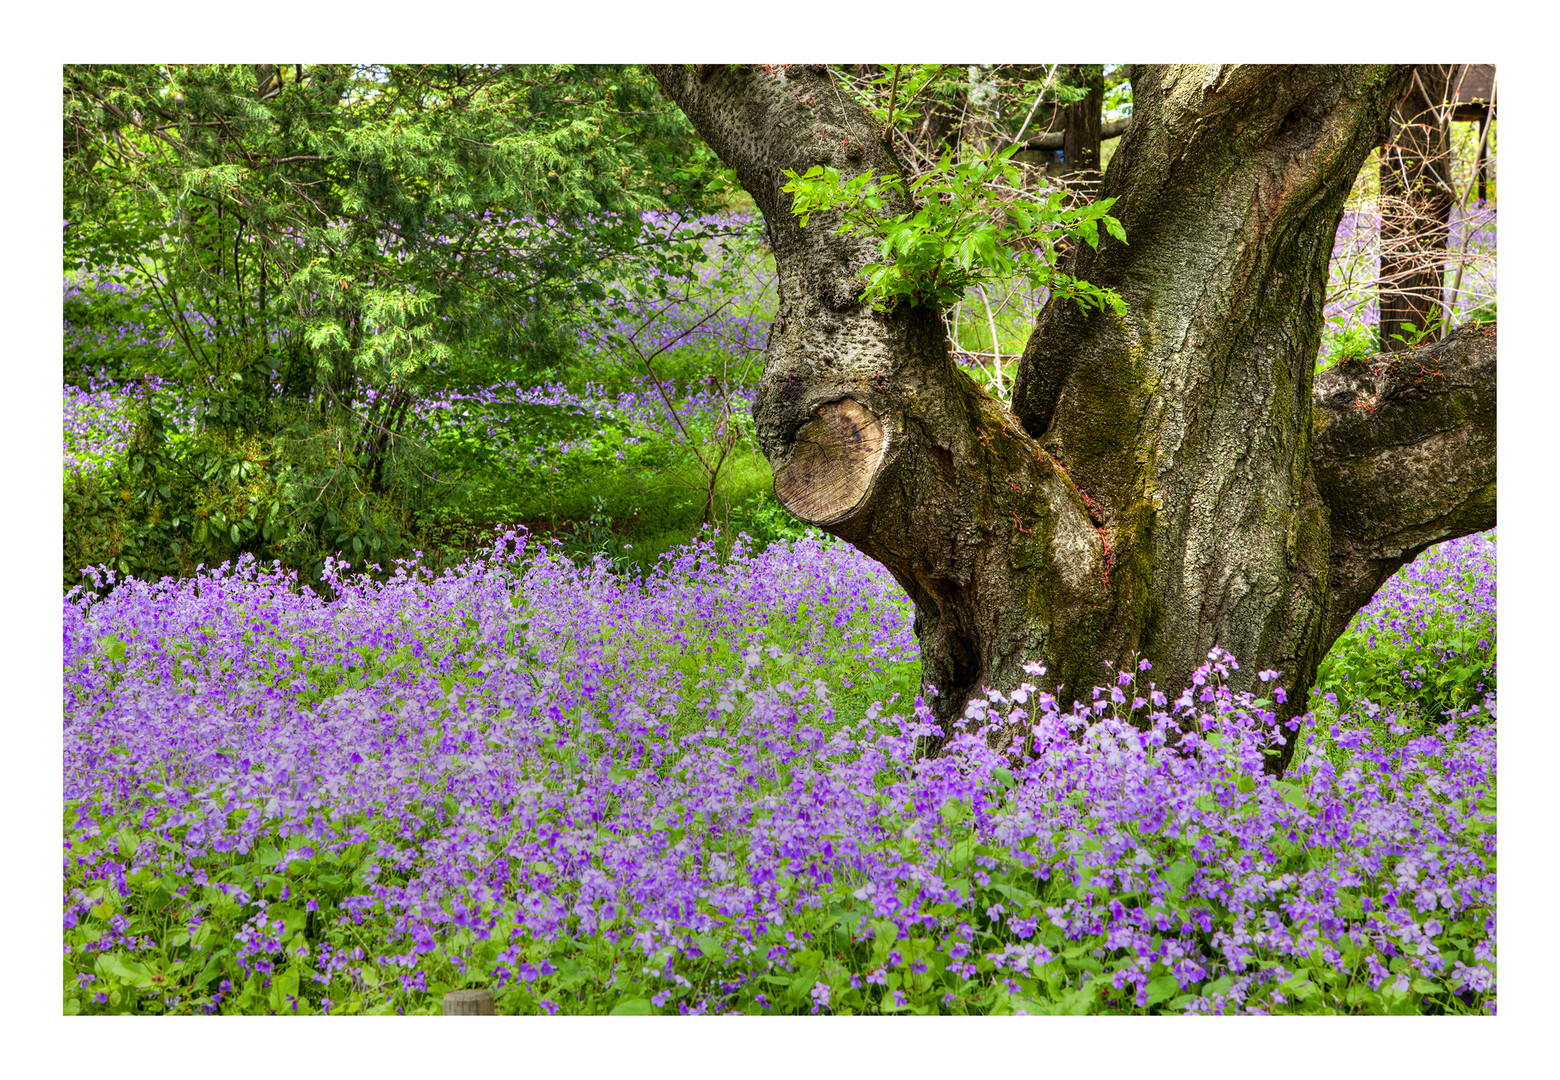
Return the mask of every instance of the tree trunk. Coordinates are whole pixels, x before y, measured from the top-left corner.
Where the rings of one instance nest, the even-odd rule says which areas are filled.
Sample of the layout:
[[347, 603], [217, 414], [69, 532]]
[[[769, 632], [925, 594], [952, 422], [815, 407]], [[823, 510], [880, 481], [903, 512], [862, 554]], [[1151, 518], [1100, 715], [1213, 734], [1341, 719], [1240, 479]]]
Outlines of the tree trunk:
[[1450, 139], [1447, 102], [1458, 65], [1417, 65], [1404, 97], [1393, 111], [1390, 136], [1382, 151], [1379, 173], [1382, 220], [1379, 266], [1379, 336], [1383, 352], [1407, 349], [1411, 326], [1424, 333], [1440, 315], [1450, 216], [1455, 200], [1451, 179]]
[[1104, 90], [1103, 65], [1070, 65], [1068, 82], [1085, 87], [1087, 95], [1082, 99], [1064, 107], [1064, 136], [1063, 173], [1068, 174], [1097, 174], [1100, 168]]
[[[1494, 524], [1494, 336], [1457, 334], [1410, 373], [1416, 354], [1323, 380], [1324, 402], [1312, 398], [1328, 260], [1346, 194], [1408, 78], [1407, 67], [1142, 68], [1135, 71], [1135, 116], [1103, 182], [1131, 246], [1103, 238], [1097, 252], [1081, 244], [1068, 269], [1125, 297], [1127, 314], [1083, 316], [1069, 303], [1048, 304], [1022, 357], [1011, 413], [953, 366], [937, 311], [905, 305], [881, 314], [858, 302], [874, 242], [835, 236], [836, 219], [819, 213], [804, 231], [791, 213], [782, 170], [830, 163], [846, 174], [899, 169], [880, 131], [814, 67], [660, 67], [654, 74], [759, 204], [774, 237], [780, 301], [754, 411], [759, 440], [774, 470], [776, 496], [793, 514], [847, 540], [888, 567], [914, 601], [925, 683], [945, 736], [986, 686], [1005, 690], [1030, 680], [1068, 704], [1143, 657], [1163, 690], [1178, 690], [1215, 645], [1236, 655], [1235, 689], [1255, 689], [1258, 670], [1278, 669], [1297, 715], [1328, 645], [1386, 574], [1430, 543]], [[996, 733], [1003, 746], [1023, 732]]]

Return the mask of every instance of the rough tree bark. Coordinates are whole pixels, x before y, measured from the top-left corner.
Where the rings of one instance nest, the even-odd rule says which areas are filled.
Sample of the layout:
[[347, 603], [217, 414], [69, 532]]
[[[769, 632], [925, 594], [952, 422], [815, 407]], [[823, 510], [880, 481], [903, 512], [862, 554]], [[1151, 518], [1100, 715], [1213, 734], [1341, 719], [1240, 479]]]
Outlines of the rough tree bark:
[[1067, 269], [1124, 296], [1127, 315], [1084, 315], [1061, 301], [1044, 309], [1022, 359], [1011, 412], [954, 366], [938, 311], [905, 305], [881, 314], [858, 302], [873, 242], [835, 236], [836, 221], [820, 213], [804, 231], [791, 213], [782, 170], [831, 163], [846, 174], [899, 169], [881, 131], [815, 67], [657, 67], [655, 76], [753, 196], [769, 225], [779, 272], [779, 303], [754, 412], [759, 440], [774, 469], [776, 497], [795, 515], [849, 541], [889, 568], [914, 601], [925, 683], [937, 689], [932, 709], [947, 732], [984, 686], [1008, 689], [1027, 679], [1025, 662], [1046, 664], [1042, 686], [1070, 702], [1141, 657], [1152, 661], [1159, 686], [1178, 690], [1215, 645], [1237, 656], [1236, 689], [1255, 688], [1258, 670], [1278, 669], [1297, 715], [1328, 646], [1385, 577], [1428, 544], [1494, 525], [1494, 332], [1463, 332], [1438, 345], [1314, 379], [1328, 260], [1346, 193], [1408, 81], [1408, 67], [1142, 67], [1135, 74], [1135, 117], [1103, 181], [1130, 242], [1078, 247]]

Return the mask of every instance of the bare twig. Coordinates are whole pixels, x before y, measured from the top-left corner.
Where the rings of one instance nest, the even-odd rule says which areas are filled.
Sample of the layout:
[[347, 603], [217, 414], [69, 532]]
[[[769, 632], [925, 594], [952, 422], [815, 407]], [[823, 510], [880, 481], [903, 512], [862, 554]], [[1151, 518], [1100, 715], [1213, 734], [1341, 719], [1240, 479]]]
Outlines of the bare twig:
[[1012, 145], [1021, 144], [1031, 122], [1046, 92], [1051, 86], [1058, 65], [1053, 64], [1048, 71], [1040, 91], [1037, 95], [1017, 134], [1012, 141]]
[[889, 95], [887, 117], [885, 123], [885, 129], [891, 129], [893, 125], [893, 118], [895, 103], [895, 97], [899, 80], [901, 65], [895, 64]]

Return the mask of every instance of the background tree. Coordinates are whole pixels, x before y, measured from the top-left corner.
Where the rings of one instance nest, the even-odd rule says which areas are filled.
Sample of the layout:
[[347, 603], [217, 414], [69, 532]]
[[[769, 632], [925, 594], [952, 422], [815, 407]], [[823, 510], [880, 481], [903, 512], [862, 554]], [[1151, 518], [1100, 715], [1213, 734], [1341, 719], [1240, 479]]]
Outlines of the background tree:
[[1416, 65], [1406, 93], [1393, 112], [1391, 132], [1380, 156], [1381, 249], [1377, 286], [1379, 297], [1379, 340], [1382, 351], [1400, 351], [1434, 330], [1442, 337], [1450, 330], [1447, 312], [1456, 302], [1464, 259], [1457, 257], [1458, 272], [1448, 284], [1449, 241], [1454, 210], [1469, 203], [1474, 177], [1460, 194], [1454, 171], [1451, 124], [1456, 119], [1477, 119], [1480, 123], [1474, 165], [1480, 203], [1486, 198], [1490, 108], [1487, 99], [1481, 104], [1467, 103], [1469, 93], [1493, 94], [1493, 67], [1458, 65]]
[[159, 375], [194, 393], [194, 417], [178, 425], [150, 399], [125, 482], [139, 508], [136, 532], [115, 555], [127, 571], [156, 576], [250, 551], [317, 572], [325, 555], [340, 551], [353, 563], [389, 560], [432, 482], [419, 448], [404, 435], [417, 396], [483, 364], [492, 380], [544, 364], [564, 310], [594, 300], [596, 313], [687, 279], [703, 255], [700, 234], [676, 215], [650, 221], [642, 213], [677, 206], [696, 212], [720, 169], [642, 69], [612, 65], [69, 65], [64, 72], [66, 266], [100, 268], [153, 298], [171, 345], [134, 369], [91, 373], [122, 381]]
[[1382, 150], [1379, 170], [1382, 217], [1381, 231], [1379, 336], [1382, 351], [1398, 351], [1439, 321], [1450, 217], [1455, 201], [1451, 171], [1449, 107], [1453, 78], [1460, 65], [1416, 65], [1402, 101], [1393, 109], [1390, 134]]
[[778, 262], [780, 305], [753, 414], [781, 503], [797, 516], [848, 540], [889, 567], [915, 603], [925, 680], [945, 732], [986, 687], [1012, 688], [1039, 662], [1046, 691], [1081, 697], [1113, 672], [1146, 658], [1163, 686], [1180, 686], [1216, 645], [1240, 659], [1236, 688], [1258, 688], [1258, 672], [1275, 672], [1290, 692], [1279, 718], [1301, 713], [1318, 664], [1349, 618], [1396, 568], [1432, 543], [1495, 524], [1494, 329], [1460, 331], [1437, 345], [1315, 377], [1328, 260], [1348, 190], [1412, 77], [1408, 67], [1137, 67], [1132, 121], [1101, 185], [1128, 238], [1078, 244], [1064, 269], [1073, 277], [1116, 292], [1124, 306], [1081, 310], [1074, 295], [1052, 297], [1022, 357], [1010, 411], [953, 365], [936, 294], [863, 302], [914, 206], [880, 199], [881, 238], [852, 226], [849, 204], [818, 211], [806, 225], [791, 211], [796, 175], [834, 168], [848, 197], [852, 176], [899, 177], [905, 172], [890, 132], [820, 67], [654, 67], [654, 75], [761, 208]]
[[1130, 116], [1104, 120], [1104, 105], [1107, 92], [1123, 93], [1130, 102], [1129, 67], [1118, 66], [1107, 76], [1104, 65], [1057, 65], [1053, 69], [1059, 82], [1049, 118], [1041, 127], [1042, 133], [1029, 138], [1024, 145], [1028, 152], [1058, 154], [1048, 171], [1055, 175], [1064, 176], [1081, 173], [1089, 191], [1095, 191], [1103, 165], [1102, 142], [1119, 137], [1126, 131]]
[[1105, 83], [1102, 65], [1069, 65], [1068, 80], [1083, 90], [1083, 96], [1067, 105], [1065, 110], [1064, 137], [1064, 154], [1065, 172], [1097, 172], [1101, 169], [1100, 147], [1102, 135], [1102, 119]]

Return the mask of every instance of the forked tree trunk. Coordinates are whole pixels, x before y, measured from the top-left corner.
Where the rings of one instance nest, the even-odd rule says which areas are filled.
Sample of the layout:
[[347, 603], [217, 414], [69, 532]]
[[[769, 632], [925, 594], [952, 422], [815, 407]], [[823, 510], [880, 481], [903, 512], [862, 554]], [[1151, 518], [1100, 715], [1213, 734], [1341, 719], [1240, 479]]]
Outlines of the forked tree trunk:
[[1315, 379], [1327, 264], [1345, 196], [1409, 77], [1407, 67], [1138, 68], [1133, 121], [1103, 182], [1131, 246], [1103, 238], [1098, 252], [1080, 245], [1069, 269], [1124, 296], [1126, 316], [1084, 315], [1063, 302], [1046, 307], [1023, 356], [1010, 412], [955, 368], [937, 311], [905, 305], [883, 315], [858, 302], [873, 242], [835, 236], [836, 219], [819, 213], [805, 231], [795, 222], [781, 171], [831, 163], [846, 174], [899, 168], [881, 134], [819, 67], [663, 67], [654, 74], [755, 199], [770, 227], [779, 273], [779, 308], [753, 413], [780, 500], [794, 515], [842, 537], [886, 565], [914, 601], [924, 676], [946, 732], [985, 686], [1007, 690], [1028, 679], [1026, 661], [1047, 666], [1040, 684], [1069, 703], [1141, 657], [1153, 663], [1159, 686], [1177, 690], [1215, 645], [1237, 656], [1236, 688], [1255, 688], [1258, 670], [1278, 669], [1297, 714], [1328, 646], [1386, 576], [1431, 543], [1494, 524], [1494, 333], [1465, 332], [1433, 347]]

